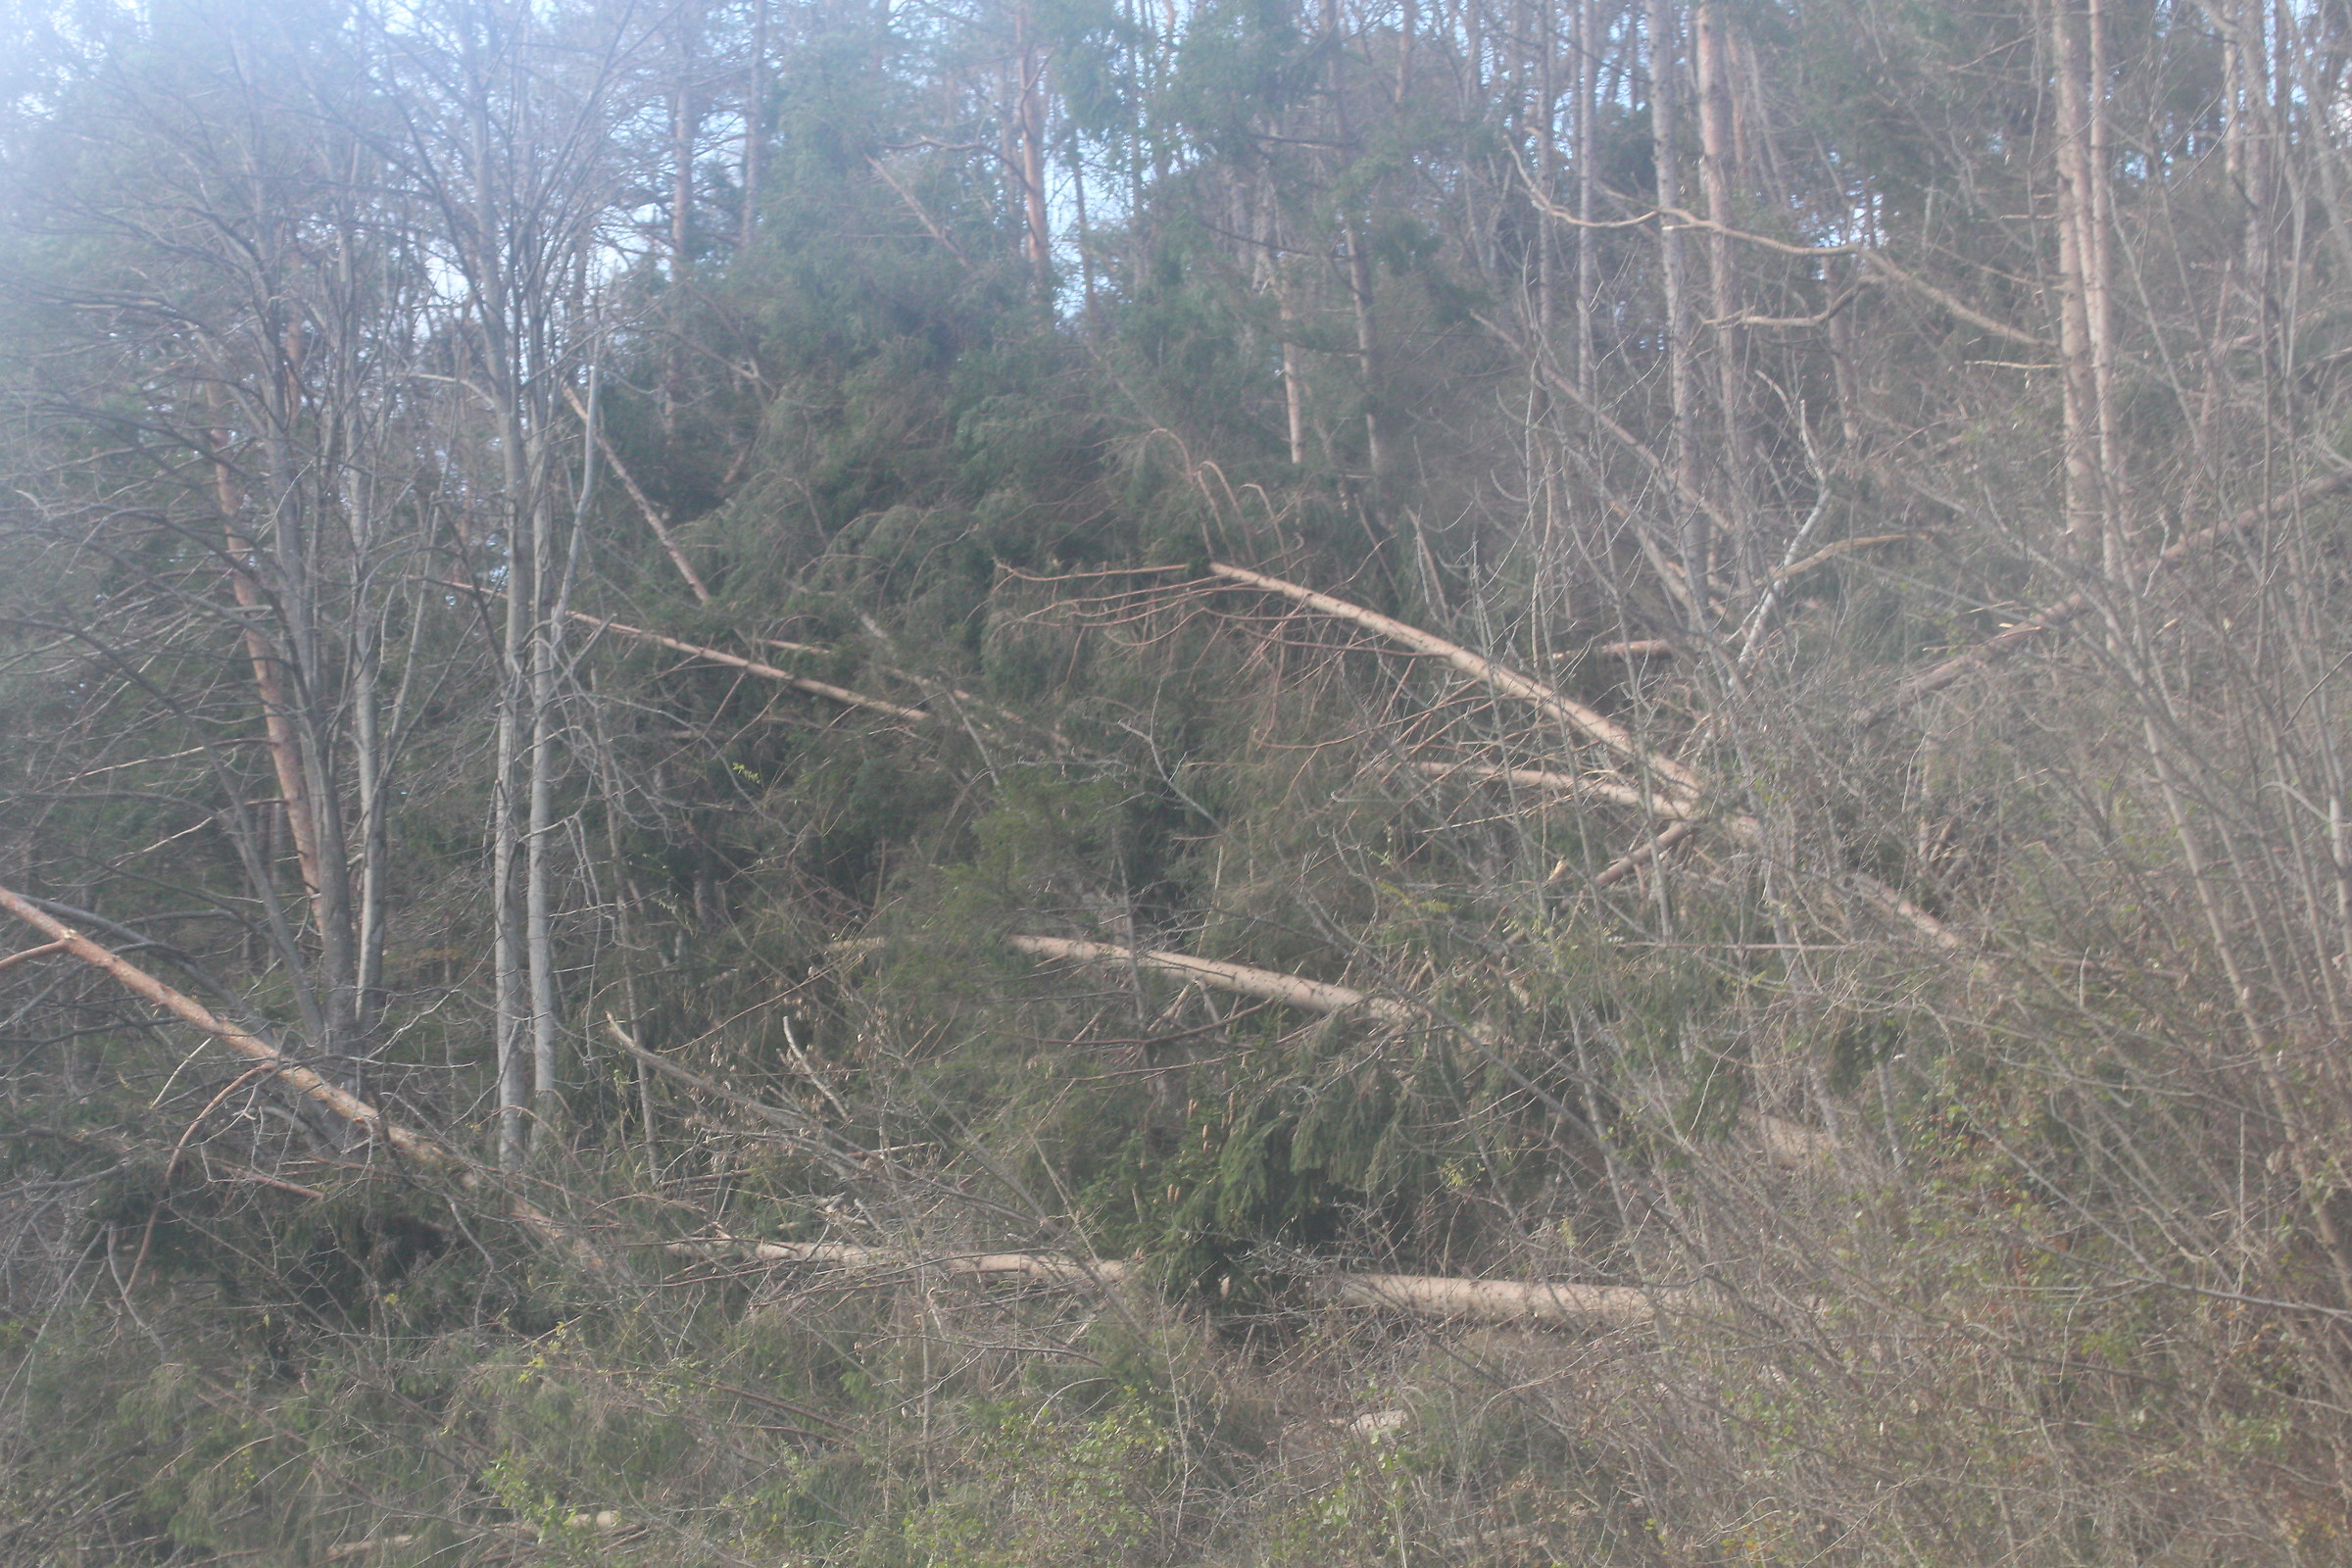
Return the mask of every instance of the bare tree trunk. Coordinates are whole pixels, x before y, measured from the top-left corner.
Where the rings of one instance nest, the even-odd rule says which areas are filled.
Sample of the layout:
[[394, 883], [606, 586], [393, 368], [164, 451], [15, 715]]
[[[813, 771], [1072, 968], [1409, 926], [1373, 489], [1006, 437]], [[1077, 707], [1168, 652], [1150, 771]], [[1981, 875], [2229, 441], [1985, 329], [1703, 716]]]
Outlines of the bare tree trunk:
[[[1739, 258], [1727, 229], [1740, 223], [1733, 173], [1739, 167], [1733, 124], [1731, 42], [1726, 32], [1720, 0], [1705, 0], [1694, 13], [1701, 135], [1700, 169], [1709, 217], [1719, 225], [1710, 231], [1708, 249], [1717, 368], [1725, 508], [1742, 529], [1750, 524], [1753, 505], [1748, 419], [1745, 405], [1747, 343], [1744, 295]], [[1724, 541], [1743, 578], [1747, 564], [1742, 539]]]
[[[415, 644], [423, 612], [424, 587], [417, 583], [409, 589], [407, 607], [410, 654], [392, 697], [389, 733], [386, 728], [381, 687], [383, 651], [390, 610], [361, 604], [355, 619], [352, 652], [352, 747], [357, 790], [359, 881], [356, 910], [358, 961], [355, 1004], [358, 1028], [363, 1041], [373, 1032], [383, 1004], [383, 963], [387, 930], [386, 900], [390, 860], [391, 779], [416, 666]], [[364, 478], [355, 492], [353, 526], [356, 558], [372, 558], [378, 525], [372, 482]]]
[[[1691, 340], [1681, 220], [1661, 216], [1659, 241], [1670, 409], [1669, 462], [1683, 497], [1700, 494], [1693, 414]], [[1650, 109], [1657, 204], [1661, 209], [1680, 209], [1683, 204], [1678, 168], [1676, 14], [1673, 0], [1646, 0], [1650, 85]], [[1708, 615], [1712, 541], [1706, 510], [1680, 502], [1683, 565], [1690, 596], [1690, 610], [1703, 632]]]
[[[519, 1168], [526, 1150], [526, 1082], [522, 1040], [525, 1018], [522, 912], [515, 899], [519, 768], [525, 729], [524, 679], [535, 592], [533, 564], [527, 543], [518, 540], [510, 548], [504, 632], [501, 649], [492, 797], [493, 958], [499, 1088], [499, 1160], [504, 1168]], [[520, 491], [519, 454], [508, 460], [509, 481]], [[510, 433], [518, 436], [512, 418], [506, 421]]]
[[1014, 14], [1018, 81], [1016, 120], [1021, 180], [1023, 185], [1026, 250], [1041, 302], [1051, 311], [1053, 280], [1052, 235], [1046, 186], [1046, 98], [1043, 79], [1045, 61], [1032, 36], [1029, 6], [1020, 3]]
[[[229, 433], [217, 427], [212, 435], [217, 502], [221, 513], [232, 595], [247, 619], [243, 639], [258, 697], [263, 707], [266, 742], [280, 792], [280, 807], [296, 851], [300, 876], [317, 921], [319, 876], [318, 849], [306, 778], [279, 658], [259, 622], [269, 609], [249, 564], [254, 560], [254, 545], [242, 532], [243, 490], [226, 457]], [[212, 396], [218, 417], [218, 392]]]
[[506, 1169], [520, 1168], [527, 1149], [525, 1057], [524, 944], [516, 876], [521, 806], [519, 774], [527, 731], [526, 680], [538, 564], [532, 554], [526, 499], [527, 481], [516, 344], [512, 340], [508, 274], [496, 206], [487, 103], [475, 101], [471, 127], [477, 182], [478, 289], [494, 411], [500, 434], [502, 497], [508, 551], [505, 621], [501, 640], [491, 806], [494, 1004], [498, 1080], [499, 1163]]
[[[1347, 264], [1347, 282], [1353, 316], [1366, 440], [1368, 510], [1378, 515], [1381, 479], [1387, 466], [1378, 375], [1378, 336], [1373, 305], [1373, 274], [1354, 208], [1343, 207], [1339, 220]], [[1335, 141], [1345, 151], [1352, 151], [1352, 137], [1346, 103], [1346, 75], [1341, 41], [1341, 21], [1338, 0], [1323, 0], [1322, 24], [1328, 59], [1327, 80]]]
[[[542, 606], [533, 612], [529, 646], [529, 741], [527, 753], [527, 821], [524, 859], [524, 936], [529, 1001], [532, 1070], [530, 1147], [536, 1150], [554, 1122], [558, 1060], [558, 1001], [552, 941], [551, 859], [554, 827], [552, 788], [557, 619]], [[543, 499], [534, 509], [532, 554], [542, 585], [555, 555], [551, 510]]]
[[2067, 532], [2084, 547], [2099, 536], [2101, 512], [2098, 467], [2097, 398], [2090, 304], [2094, 251], [2088, 118], [2084, 90], [2082, 50], [2070, 0], [2051, 0], [2048, 11], [2056, 90], [2059, 239], [2062, 426]]
[[[275, 367], [263, 395], [268, 419], [262, 443], [272, 484], [282, 492], [270, 528], [270, 551], [275, 593], [266, 597], [254, 568], [261, 552], [240, 521], [246, 496], [224, 458], [224, 433], [214, 434], [216, 493], [222, 513], [233, 595], [247, 617], [245, 647], [265, 712], [265, 734], [312, 916], [323, 1001], [320, 1035], [312, 1048], [329, 1059], [352, 1050], [357, 1027], [357, 963], [350, 871], [335, 790], [331, 726], [318, 700], [327, 664], [318, 634], [309, 542], [299, 536], [306, 506], [286, 476], [299, 470], [285, 437], [296, 417], [300, 392], [299, 341], [288, 333], [285, 360]], [[266, 616], [276, 623], [275, 639], [257, 623]]]
[[560, 1038], [562, 1018], [552, 928], [552, 863], [556, 826], [553, 808], [554, 733], [557, 715], [556, 682], [583, 525], [593, 498], [597, 468], [601, 377], [592, 364], [583, 425], [581, 469], [563, 570], [549, 591], [545, 577], [556, 556], [552, 511], [543, 498], [535, 510], [533, 557], [539, 564], [543, 603], [534, 615], [531, 669], [528, 833], [525, 859], [525, 935], [531, 1007], [533, 1148], [558, 1124], [560, 1112]]
[[1282, 254], [1283, 227], [1277, 187], [1270, 171], [1263, 181], [1263, 240], [1260, 253], [1268, 286], [1275, 296], [1280, 338], [1281, 371], [1285, 407], [1288, 459], [1293, 466], [1301, 466], [1305, 460], [1305, 414], [1302, 369], [1297, 341], [1297, 318]]
[[755, 238], [765, 135], [766, 76], [768, 15], [767, 0], [752, 0], [753, 25], [744, 95], [744, 140], [741, 164], [741, 203], [739, 243], [748, 249]]
[[[1544, 202], [1556, 205], [1558, 192], [1558, 140], [1557, 135], [1556, 30], [1548, 0], [1538, 0], [1528, 21], [1538, 31], [1536, 109], [1531, 118], [1536, 133], [1537, 169]], [[1547, 339], [1557, 318], [1554, 240], [1551, 223], [1537, 224], [1538, 328]]]
[[694, 152], [699, 130], [693, 87], [686, 74], [692, 56], [684, 51], [678, 66], [679, 76], [671, 95], [671, 167], [670, 220], [668, 243], [673, 280], [681, 278], [691, 270], [694, 238], [693, 214], [695, 195]]
[[1577, 72], [1575, 125], [1577, 171], [1576, 291], [1577, 375], [1580, 394], [1589, 407], [1594, 401], [1596, 385], [1595, 341], [1592, 316], [1597, 287], [1597, 258], [1594, 228], [1598, 175], [1595, 145], [1598, 87], [1598, 0], [1577, 0], [1576, 32]]
[[[385, 906], [390, 856], [389, 818], [392, 760], [382, 721], [380, 691], [380, 639], [370, 638], [369, 647], [358, 651], [354, 702], [354, 749], [360, 811], [359, 962], [357, 1005], [359, 1026], [364, 1036], [373, 1031], [383, 1004], [383, 963], [387, 930]], [[394, 699], [393, 731], [397, 734], [406, 704], [408, 680], [415, 666], [410, 662]], [[421, 614], [421, 592], [412, 597], [410, 612], [412, 629]]]

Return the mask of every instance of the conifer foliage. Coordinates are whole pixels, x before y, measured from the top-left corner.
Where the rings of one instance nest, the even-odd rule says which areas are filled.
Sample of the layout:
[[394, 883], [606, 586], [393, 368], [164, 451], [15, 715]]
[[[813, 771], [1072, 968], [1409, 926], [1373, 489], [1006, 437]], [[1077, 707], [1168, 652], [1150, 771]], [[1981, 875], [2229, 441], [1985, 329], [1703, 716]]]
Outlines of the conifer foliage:
[[2350, 1554], [2352, 810], [2352, 14], [2334, 0], [971, 0], [879, 9], [828, 0], [61, 0], [0, 21], [0, 1563], [1506, 1564], [2336, 1564]]

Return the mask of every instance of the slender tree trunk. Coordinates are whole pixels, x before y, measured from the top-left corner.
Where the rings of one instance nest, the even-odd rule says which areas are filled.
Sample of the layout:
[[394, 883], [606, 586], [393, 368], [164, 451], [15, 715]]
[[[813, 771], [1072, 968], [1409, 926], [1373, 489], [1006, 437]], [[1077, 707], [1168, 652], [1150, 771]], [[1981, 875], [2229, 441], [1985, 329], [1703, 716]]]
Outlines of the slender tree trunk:
[[2085, 549], [2101, 536], [2096, 384], [2090, 304], [2094, 223], [2082, 41], [2070, 0], [2051, 0], [2048, 11], [2054, 72], [2057, 135], [2062, 426], [2067, 530]]
[[2114, 200], [2111, 97], [2106, 0], [2088, 0], [2088, 121], [2087, 163], [2089, 223], [2086, 314], [2090, 340], [2101, 493], [2102, 542], [2105, 570], [2121, 576], [2131, 553], [2127, 480], [2116, 391], [2117, 368], [2114, 297]]
[[216, 428], [212, 434], [217, 503], [221, 514], [232, 595], [248, 622], [242, 637], [264, 717], [266, 743], [280, 793], [280, 808], [294, 846], [306, 897], [313, 905], [315, 921], [319, 881], [318, 858], [308, 786], [278, 655], [258, 623], [270, 609], [250, 566], [255, 555], [253, 543], [242, 533], [243, 489], [225, 456], [229, 439], [227, 430]]
[[1083, 149], [1074, 130], [1069, 141], [1069, 176], [1075, 225], [1073, 238], [1080, 269], [1082, 309], [1086, 325], [1091, 332], [1098, 315], [1098, 296], [1091, 228], [1088, 214]]
[[[357, 1026], [357, 960], [349, 864], [335, 792], [330, 727], [317, 697], [326, 662], [317, 628], [317, 610], [308, 544], [299, 536], [304, 501], [284, 480], [269, 541], [275, 598], [266, 597], [253, 567], [261, 559], [260, 546], [243, 531], [244, 491], [225, 460], [225, 431], [214, 435], [216, 495], [223, 516], [233, 597], [247, 616], [244, 645], [265, 712], [265, 733], [318, 946], [317, 978], [323, 993], [319, 1036], [311, 1045], [325, 1059], [345, 1055], [354, 1049]], [[293, 474], [298, 467], [284, 438], [299, 396], [299, 362], [289, 357], [267, 391], [269, 424], [263, 442], [271, 475]], [[266, 616], [277, 624], [274, 639], [257, 623]]]
[[[1669, 216], [1660, 216], [1659, 247], [1670, 408], [1669, 460], [1683, 497], [1700, 494], [1693, 414], [1692, 347], [1681, 221]], [[1650, 75], [1650, 108], [1657, 203], [1661, 209], [1681, 209], [1677, 117], [1677, 23], [1674, 0], [1646, 0]], [[1709, 617], [1712, 541], [1706, 511], [1678, 497], [1683, 564], [1690, 595], [1690, 610], [1703, 628]]]
[[1589, 406], [1595, 400], [1597, 367], [1592, 313], [1597, 287], [1597, 254], [1593, 224], [1595, 220], [1598, 173], [1595, 148], [1598, 85], [1598, 0], [1577, 0], [1576, 26], [1577, 76], [1575, 118], [1577, 173], [1576, 286], [1576, 360], [1579, 393]]
[[[1342, 210], [1340, 223], [1347, 264], [1347, 278], [1354, 323], [1367, 446], [1368, 509], [1378, 515], [1381, 480], [1386, 468], [1385, 433], [1378, 377], [1379, 342], [1373, 304], [1373, 273], [1355, 211], [1350, 207]], [[1346, 87], [1338, 0], [1323, 0], [1323, 26], [1329, 62], [1327, 83], [1331, 101], [1335, 139], [1346, 155], [1354, 151], [1345, 95]]]
[[764, 155], [768, 13], [767, 0], [752, 0], [753, 16], [751, 46], [744, 94], [744, 140], [741, 165], [740, 245], [748, 249], [756, 235], [761, 170]]
[[[384, 734], [380, 695], [382, 650], [380, 637], [371, 626], [365, 649], [356, 650], [354, 746], [360, 809], [359, 969], [357, 1006], [363, 1036], [373, 1032], [383, 1004], [383, 958], [387, 933], [386, 900], [390, 856], [390, 783], [394, 762], [389, 748], [399, 733], [415, 663], [412, 656], [393, 698], [392, 738]], [[413, 591], [409, 608], [411, 637], [416, 637], [422, 605], [422, 590]]]
[[583, 422], [582, 465], [563, 569], [549, 582], [556, 556], [553, 510], [542, 498], [534, 513], [533, 559], [540, 564], [538, 584], [543, 602], [533, 616], [531, 662], [528, 832], [525, 858], [525, 935], [530, 996], [532, 1051], [532, 1148], [560, 1123], [562, 1010], [553, 939], [552, 875], [556, 826], [554, 811], [556, 685], [583, 524], [593, 497], [597, 466], [601, 379], [592, 365]]
[[[1709, 233], [1708, 253], [1713, 310], [1725, 505], [1738, 527], [1748, 528], [1753, 506], [1749, 424], [1745, 404], [1747, 330], [1741, 319], [1745, 308], [1740, 259], [1728, 234], [1720, 227]], [[1731, 42], [1726, 31], [1720, 0], [1705, 0], [1694, 14], [1699, 92], [1702, 179], [1709, 217], [1721, 225], [1738, 226], [1740, 217], [1734, 175], [1739, 166], [1733, 122]], [[1742, 578], [1749, 564], [1742, 538], [1723, 541]]]
[[[527, 753], [527, 823], [524, 858], [524, 933], [529, 999], [532, 1072], [530, 1145], [535, 1150], [555, 1123], [559, 1015], [552, 935], [551, 863], [553, 843], [553, 730], [555, 715], [556, 618], [543, 604], [534, 611], [529, 637], [529, 741]], [[539, 565], [538, 581], [544, 587], [555, 554], [552, 511], [543, 498], [534, 508], [532, 557]]]
[[694, 240], [693, 217], [695, 197], [694, 152], [700, 131], [692, 84], [685, 78], [691, 56], [679, 62], [679, 78], [671, 94], [671, 173], [669, 248], [673, 279], [682, 278], [691, 270]]
[[[490, 818], [494, 1021], [498, 1083], [498, 1161], [503, 1168], [519, 1169], [527, 1152], [527, 1072], [524, 930], [517, 876], [523, 806], [522, 756], [529, 730], [527, 667], [538, 590], [522, 401], [528, 344], [517, 315], [503, 204], [504, 169], [495, 154], [486, 85], [468, 106], [473, 188], [471, 278], [490, 404], [499, 438], [502, 523], [507, 549], [504, 624], [500, 641]], [[480, 40], [469, 32], [463, 41], [468, 68], [479, 78]]]
[[1295, 318], [1287, 297], [1279, 302], [1280, 318], [1285, 335], [1281, 344], [1282, 374], [1284, 383], [1289, 460], [1294, 466], [1303, 466], [1305, 459], [1305, 416], [1302, 377], [1298, 346], [1290, 335], [1295, 329]]
[[1047, 200], [1046, 99], [1043, 77], [1046, 63], [1032, 36], [1029, 6], [1020, 3], [1015, 10], [1015, 43], [1019, 88], [1016, 106], [1017, 142], [1024, 201], [1025, 246], [1041, 302], [1051, 311], [1053, 280], [1052, 233]]
[[[492, 813], [493, 959], [499, 1074], [500, 1165], [519, 1169], [527, 1149], [527, 1080], [524, 1035], [526, 1017], [523, 912], [517, 898], [516, 865], [520, 824], [521, 756], [526, 734], [525, 694], [536, 575], [528, 538], [522, 534], [520, 454], [508, 457], [509, 510], [516, 536], [510, 545], [495, 746]], [[519, 440], [518, 420], [510, 416], [504, 422], [512, 444]]]
[[[1535, 102], [1530, 121], [1534, 132], [1536, 165], [1544, 202], [1556, 205], [1559, 187], [1558, 171], [1559, 153], [1557, 132], [1556, 31], [1548, 0], [1537, 0], [1528, 21], [1538, 30]], [[1547, 340], [1557, 319], [1555, 263], [1556, 248], [1549, 223], [1539, 222], [1536, 227], [1538, 293], [1537, 320], [1540, 331]]]

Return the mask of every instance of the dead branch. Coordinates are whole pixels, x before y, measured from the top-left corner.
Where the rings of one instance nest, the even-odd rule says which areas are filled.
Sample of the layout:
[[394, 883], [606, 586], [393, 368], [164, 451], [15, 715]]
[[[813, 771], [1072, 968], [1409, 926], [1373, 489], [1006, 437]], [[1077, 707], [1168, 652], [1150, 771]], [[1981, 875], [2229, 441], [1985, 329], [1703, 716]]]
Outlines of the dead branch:
[[863, 1172], [864, 1152], [846, 1151], [836, 1145], [813, 1120], [746, 1096], [733, 1093], [717, 1083], [641, 1046], [609, 1012], [606, 1019], [609, 1033], [618, 1047], [636, 1060], [696, 1092], [745, 1110], [778, 1129], [791, 1146], [823, 1162], [840, 1174], [850, 1177]]
[[5, 970], [19, 963], [50, 954], [65, 951], [67, 945], [61, 941], [53, 941], [48, 943], [0, 957], [0, 970]]
[[2029, 347], [2047, 350], [2051, 347], [2045, 340], [1976, 310], [1954, 295], [1897, 267], [1878, 251], [1863, 251], [1862, 257], [1866, 265], [1888, 281], [1914, 292], [1935, 304], [1956, 318], [1997, 337]]

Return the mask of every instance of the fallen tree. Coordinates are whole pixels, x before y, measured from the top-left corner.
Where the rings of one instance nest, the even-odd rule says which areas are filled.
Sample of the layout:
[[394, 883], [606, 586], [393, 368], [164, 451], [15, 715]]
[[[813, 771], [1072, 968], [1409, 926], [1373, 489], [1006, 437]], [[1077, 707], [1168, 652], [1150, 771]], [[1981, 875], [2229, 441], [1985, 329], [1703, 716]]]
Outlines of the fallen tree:
[[[382, 1148], [416, 1169], [446, 1179], [466, 1192], [499, 1191], [497, 1176], [488, 1166], [427, 1134], [389, 1120], [372, 1104], [295, 1060], [254, 1031], [222, 1019], [190, 997], [166, 984], [5, 886], [0, 886], [0, 907], [50, 939], [43, 948], [11, 956], [28, 958], [36, 952], [64, 954], [107, 975], [124, 989], [209, 1035], [260, 1072], [260, 1076], [357, 1130], [368, 1143]], [[560, 1247], [599, 1273], [612, 1270], [614, 1262], [587, 1245], [572, 1229], [513, 1192], [501, 1192], [507, 1215], [540, 1242]]]
[[[1974, 671], [1984, 668], [2089, 612], [2100, 603], [2088, 590], [2072, 593], [2041, 608], [1992, 637], [1904, 682], [1883, 701], [1854, 710], [1847, 722], [1863, 731], [1911, 709]], [[2155, 556], [2127, 567], [2122, 586], [2144, 582], [2271, 518], [2352, 487], [2352, 467], [2342, 467], [2248, 507], [2230, 518], [2187, 535]]]
[[[908, 722], [929, 722], [934, 716], [928, 711], [861, 694], [838, 685], [795, 674], [764, 662], [578, 610], [564, 610], [564, 617], [620, 638], [662, 647], [846, 706], [878, 712]], [[503, 597], [503, 590], [441, 580], [439, 586], [463, 593], [479, 593], [492, 598]]]
[[[1696, 1293], [1680, 1289], [1336, 1271], [1312, 1276], [1305, 1283], [1312, 1296], [1332, 1304], [1397, 1312], [1424, 1319], [1566, 1326], [1595, 1323], [1630, 1325], [1646, 1323], [1661, 1311], [1688, 1310], [1697, 1302]], [[906, 1250], [834, 1242], [786, 1243], [725, 1236], [672, 1244], [673, 1254], [689, 1256], [738, 1255], [772, 1264], [835, 1270], [856, 1275], [910, 1274], [929, 1271], [964, 1278], [1017, 1278], [1056, 1286], [1115, 1289], [1132, 1281], [1136, 1270], [1126, 1262], [1043, 1251], [1005, 1251], [931, 1254]]]
[[[266, 1078], [339, 1119], [413, 1166], [470, 1193], [499, 1190], [496, 1171], [430, 1135], [390, 1120], [377, 1107], [298, 1062], [253, 1030], [228, 1021], [2, 885], [0, 907], [47, 937], [46, 943], [0, 959], [0, 968], [44, 956], [71, 956], [213, 1038]], [[1335, 1302], [1403, 1311], [1417, 1316], [1497, 1322], [1642, 1322], [1662, 1305], [1685, 1303], [1689, 1294], [1623, 1287], [1344, 1272], [1315, 1277], [1316, 1293]], [[972, 1277], [1017, 1276], [1058, 1285], [1116, 1287], [1132, 1277], [1129, 1264], [1039, 1251], [993, 1251], [926, 1258], [902, 1250], [830, 1242], [780, 1242], [721, 1236], [669, 1244], [674, 1254], [709, 1256], [717, 1250], [761, 1261], [870, 1273], [932, 1269]], [[1102, 944], [1069, 943], [1046, 938], [1014, 938], [1015, 947], [1042, 956], [1170, 960], [1160, 966], [1209, 982], [1315, 1010], [1371, 1004], [1380, 1017], [1411, 1016], [1410, 1009], [1345, 988], [1171, 954], [1140, 955]], [[505, 1212], [529, 1234], [603, 1275], [619, 1266], [560, 1220], [512, 1192], [502, 1194]], [[319, 1193], [253, 1173], [272, 1186], [315, 1200]]]
[[[1137, 949], [1114, 944], [1013, 934], [1004, 939], [1015, 951], [1043, 959], [1129, 965], [1190, 979], [1213, 989], [1326, 1014], [1352, 1010], [1395, 1026], [1427, 1025], [1433, 1021], [1425, 1012], [1398, 1001], [1329, 983], [1161, 950]], [[1779, 1117], [1754, 1112], [1748, 1118], [1767, 1156], [1776, 1163], [1795, 1167], [1814, 1164], [1835, 1152], [1835, 1142], [1826, 1135]], [[1473, 1028], [1472, 1035], [1490, 1049], [1496, 1043], [1492, 1031]]]
[[1218, 578], [1283, 597], [1325, 614], [1350, 622], [1413, 652], [1440, 659], [1503, 695], [1524, 702], [1663, 782], [1670, 794], [1693, 799], [1704, 793], [1703, 782], [1691, 769], [1639, 743], [1625, 727], [1550, 687], [1449, 641], [1349, 602], [1282, 579], [1224, 563], [1211, 562], [1208, 570]]
[[[1471, 762], [1419, 762], [1415, 768], [1436, 778], [1458, 772], [1479, 779], [1551, 790], [1629, 807], [1669, 824], [1665, 830], [1610, 864], [1592, 879], [1595, 889], [1612, 886], [1696, 834], [1702, 821], [1715, 821], [1744, 845], [1759, 845], [1765, 836], [1758, 818], [1744, 812], [1710, 813], [1703, 800], [1712, 792], [1692, 769], [1640, 744], [1621, 726], [1551, 688], [1450, 642], [1349, 602], [1246, 568], [1211, 562], [1210, 571], [1220, 577], [1275, 594], [1364, 628], [1415, 652], [1442, 659], [1504, 696], [1528, 703], [1629, 761], [1665, 788], [1649, 788], [1600, 773], [1569, 774], [1547, 769], [1504, 767]], [[1949, 951], [1964, 945], [1943, 923], [1890, 888], [1858, 874], [1853, 885], [1866, 901]], [[1899, 536], [1887, 535], [1861, 541], [1876, 544]]]

